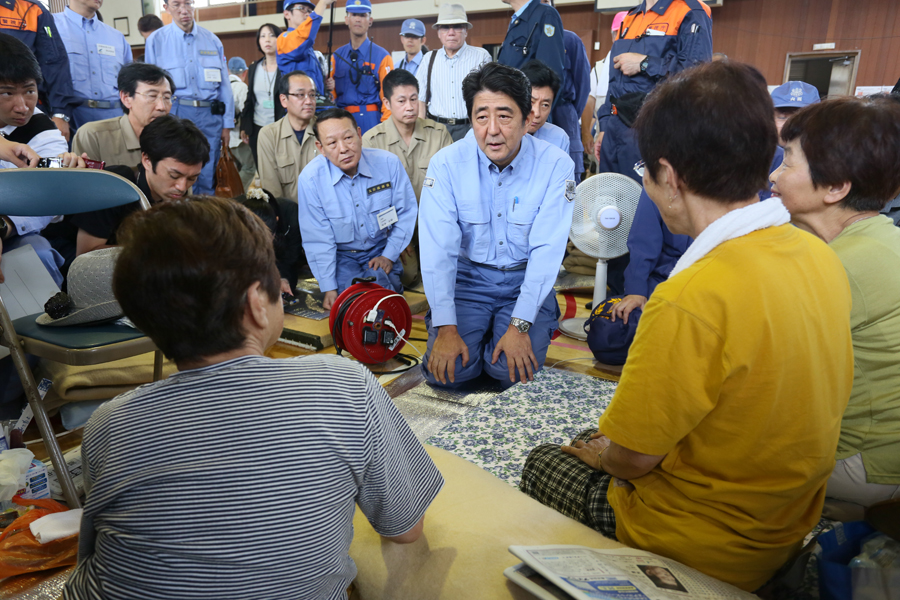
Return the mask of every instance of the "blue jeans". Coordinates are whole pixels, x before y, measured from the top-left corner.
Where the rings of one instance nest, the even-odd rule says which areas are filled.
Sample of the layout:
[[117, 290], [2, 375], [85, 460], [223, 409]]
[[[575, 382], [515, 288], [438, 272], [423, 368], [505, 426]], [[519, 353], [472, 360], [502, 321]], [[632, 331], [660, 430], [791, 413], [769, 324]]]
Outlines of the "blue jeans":
[[372, 269], [368, 267], [368, 262], [375, 257], [381, 256], [387, 242], [376, 246], [368, 251], [351, 252], [338, 250], [336, 254], [336, 277], [338, 285], [338, 295], [351, 285], [354, 278], [375, 277], [375, 283], [401, 294], [403, 289], [400, 279], [403, 272], [403, 266], [399, 259], [394, 262], [390, 273], [386, 274], [382, 269]]
[[[467, 366], [463, 366], [461, 356], [456, 359], [454, 383], [449, 383], [444, 387], [456, 387], [485, 373], [498, 380], [506, 387], [511, 386], [507, 361], [505, 353], [501, 353], [496, 364], [491, 364], [492, 356], [496, 345], [507, 331], [526, 271], [501, 271], [460, 258], [458, 264], [455, 294], [458, 333], [468, 347], [469, 359]], [[557, 329], [560, 313], [555, 292], [551, 291], [543, 303], [533, 324], [528, 333], [540, 370], [546, 358], [552, 336]], [[431, 385], [444, 386], [426, 368], [438, 330], [432, 324], [430, 310], [425, 317], [428, 334], [427, 349], [423, 363], [425, 378]], [[516, 368], [516, 382], [522, 378]]]

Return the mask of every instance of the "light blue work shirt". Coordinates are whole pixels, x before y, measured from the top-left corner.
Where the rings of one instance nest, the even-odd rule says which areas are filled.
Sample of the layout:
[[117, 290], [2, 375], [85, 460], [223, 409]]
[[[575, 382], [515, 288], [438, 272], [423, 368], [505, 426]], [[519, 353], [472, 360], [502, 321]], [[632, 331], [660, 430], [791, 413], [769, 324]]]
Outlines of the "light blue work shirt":
[[573, 163], [568, 155], [555, 146], [528, 135], [523, 136], [518, 154], [501, 172], [483, 153], [473, 134], [442, 150], [431, 159], [422, 191], [419, 221], [419, 243], [423, 280], [434, 326], [456, 325], [455, 285], [459, 258], [501, 269], [510, 269], [527, 263], [524, 279], [512, 316], [534, 323], [541, 306], [555, 283], [564, 254], [572, 219], [575, 184]]
[[109, 101], [118, 101], [117, 75], [121, 67], [132, 62], [132, 51], [123, 34], [96, 18], [86, 19], [68, 7], [63, 12], [55, 14], [55, 23], [66, 48], [74, 90], [77, 96], [88, 100]]
[[566, 131], [560, 127], [550, 123], [546, 123], [532, 135], [537, 138], [547, 142], [561, 149], [567, 154], [569, 154], [570, 144], [570, 139]]
[[194, 23], [190, 33], [185, 33], [176, 24], [172, 23], [153, 32], [146, 41], [145, 61], [158, 66], [169, 72], [175, 84], [174, 95], [179, 99], [185, 99], [207, 101], [219, 100], [225, 103], [225, 113], [223, 117], [223, 128], [234, 128], [234, 103], [222, 44], [214, 34]]
[[[386, 246], [381, 254], [393, 262], [397, 261], [401, 253], [410, 243], [416, 225], [417, 201], [410, 180], [400, 160], [392, 153], [378, 149], [363, 148], [356, 174], [351, 178], [322, 155], [315, 157], [303, 170], [298, 178], [298, 219], [305, 252], [311, 269], [323, 292], [339, 288], [335, 273], [336, 251], [367, 251], [386, 240]], [[380, 229], [377, 216], [392, 207], [396, 210], [398, 221], [391, 226]]]
[[417, 54], [412, 60], [409, 60], [405, 54], [404, 57], [400, 62], [398, 68], [406, 70], [412, 74], [416, 75], [419, 67], [423, 58], [423, 52], [420, 50]]

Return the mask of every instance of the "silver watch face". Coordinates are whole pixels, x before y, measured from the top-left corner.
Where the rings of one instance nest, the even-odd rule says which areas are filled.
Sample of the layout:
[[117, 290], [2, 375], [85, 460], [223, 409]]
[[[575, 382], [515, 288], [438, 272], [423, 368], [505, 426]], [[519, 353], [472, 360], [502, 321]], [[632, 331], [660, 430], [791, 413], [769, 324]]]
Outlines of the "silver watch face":
[[519, 332], [523, 333], [527, 333], [530, 328], [531, 323], [521, 319], [517, 318], [512, 318], [511, 323]]

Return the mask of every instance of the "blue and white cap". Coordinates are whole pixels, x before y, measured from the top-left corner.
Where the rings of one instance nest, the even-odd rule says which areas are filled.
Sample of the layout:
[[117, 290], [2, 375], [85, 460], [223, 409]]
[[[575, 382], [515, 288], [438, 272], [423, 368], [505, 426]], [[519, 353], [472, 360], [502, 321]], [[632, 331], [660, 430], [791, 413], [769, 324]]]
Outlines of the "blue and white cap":
[[801, 81], [789, 81], [774, 89], [771, 93], [773, 103], [775, 108], [783, 108], [792, 107], [801, 108], [820, 101], [820, 97], [816, 87]]
[[314, 10], [316, 5], [310, 0], [285, 0], [283, 7], [284, 10], [289, 10], [293, 6], [297, 4], [302, 4], [310, 6]]
[[371, 13], [372, 6], [370, 0], [347, 0], [346, 11], [349, 13]]
[[400, 35], [410, 35], [420, 37], [424, 37], [426, 34], [425, 26], [420, 20], [414, 19], [406, 19], [402, 25]]

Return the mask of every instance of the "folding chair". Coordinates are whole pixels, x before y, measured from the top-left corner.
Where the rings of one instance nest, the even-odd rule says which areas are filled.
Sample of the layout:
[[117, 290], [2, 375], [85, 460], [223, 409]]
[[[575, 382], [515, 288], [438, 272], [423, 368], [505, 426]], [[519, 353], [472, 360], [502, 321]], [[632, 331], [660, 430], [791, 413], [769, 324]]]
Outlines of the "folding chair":
[[[154, 382], [162, 376], [162, 356], [151, 340], [133, 328], [119, 325], [45, 327], [35, 324], [36, 315], [29, 315], [12, 321], [0, 297], [0, 344], [8, 348], [55, 470], [69, 508], [80, 508], [79, 499], [25, 355], [29, 354], [70, 365], [94, 365], [155, 351]], [[0, 215], [41, 216], [82, 213], [138, 202], [144, 210], [149, 209], [149, 202], [140, 190], [128, 180], [109, 172], [90, 169], [0, 169]]]

